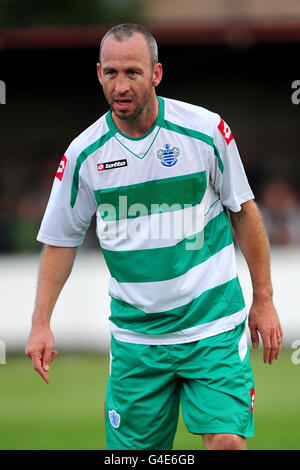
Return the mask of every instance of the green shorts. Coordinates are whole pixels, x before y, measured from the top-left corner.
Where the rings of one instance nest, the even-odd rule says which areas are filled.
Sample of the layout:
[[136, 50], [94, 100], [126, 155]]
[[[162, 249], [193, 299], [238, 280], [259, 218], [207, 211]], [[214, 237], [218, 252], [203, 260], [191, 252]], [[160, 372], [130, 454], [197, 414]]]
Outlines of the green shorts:
[[254, 431], [253, 405], [254, 399], [254, 382], [244, 322], [233, 330], [194, 342], [184, 344], [151, 346], [121, 342], [112, 337], [111, 344], [111, 361], [110, 374], [107, 386], [105, 408], [105, 421], [107, 449], [130, 450], [151, 450], [172, 449], [178, 421], [179, 409], [181, 404], [182, 415], [187, 428], [192, 433], [198, 434], [213, 433], [232, 433], [247, 437], [253, 437]]

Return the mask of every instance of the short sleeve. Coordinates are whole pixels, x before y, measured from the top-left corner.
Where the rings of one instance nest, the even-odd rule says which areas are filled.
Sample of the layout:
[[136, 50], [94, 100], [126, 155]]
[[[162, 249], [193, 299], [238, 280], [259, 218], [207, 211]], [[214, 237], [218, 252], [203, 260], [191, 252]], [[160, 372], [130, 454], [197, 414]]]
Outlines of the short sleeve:
[[213, 139], [214, 140], [215, 152], [217, 158], [212, 159], [210, 171], [210, 180], [217, 194], [219, 194], [222, 204], [233, 212], [240, 212], [242, 203], [255, 198], [249, 184], [239, 153], [234, 137], [229, 127], [220, 116], [217, 116]]
[[78, 176], [76, 179], [77, 189], [77, 195], [75, 203], [71, 203], [71, 198], [74, 182], [74, 175], [78, 168], [76, 168], [76, 152], [71, 144], [61, 161], [55, 176], [50, 196], [37, 238], [37, 240], [43, 243], [55, 246], [68, 247], [75, 247], [81, 245], [84, 240], [86, 232], [90, 224], [92, 218], [96, 211], [97, 206], [93, 192], [89, 171], [87, 165], [81, 165]]

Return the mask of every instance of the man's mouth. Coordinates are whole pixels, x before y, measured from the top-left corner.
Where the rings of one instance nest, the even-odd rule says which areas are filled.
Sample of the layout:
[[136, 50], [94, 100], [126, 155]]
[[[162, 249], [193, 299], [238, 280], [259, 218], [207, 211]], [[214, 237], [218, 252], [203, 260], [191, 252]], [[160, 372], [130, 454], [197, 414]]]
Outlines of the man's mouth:
[[121, 110], [127, 110], [129, 107], [131, 103], [131, 101], [130, 99], [122, 98], [120, 99], [116, 99], [114, 100], [116, 104], [118, 109]]

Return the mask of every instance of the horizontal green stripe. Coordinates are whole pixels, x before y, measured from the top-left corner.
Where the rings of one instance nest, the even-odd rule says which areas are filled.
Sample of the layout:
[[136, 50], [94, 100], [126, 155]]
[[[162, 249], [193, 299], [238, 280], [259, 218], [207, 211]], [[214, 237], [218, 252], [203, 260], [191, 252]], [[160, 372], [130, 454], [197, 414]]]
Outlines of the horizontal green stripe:
[[120, 300], [113, 298], [111, 300], [111, 314], [110, 319], [117, 327], [145, 334], [164, 334], [179, 331], [228, 316], [242, 310], [245, 306], [243, 295], [238, 278], [236, 277], [230, 281], [206, 291], [186, 305], [163, 312], [149, 314]]
[[[203, 262], [226, 246], [230, 245], [233, 241], [232, 234], [228, 218], [227, 213], [223, 211], [217, 216], [208, 222], [203, 231], [192, 238], [183, 240], [174, 246], [159, 248], [140, 250], [116, 251], [102, 249], [109, 270], [112, 276], [119, 282], [152, 282], [168, 280], [184, 274], [193, 267]], [[193, 249], [193, 242], [197, 243], [200, 239], [202, 248], [197, 249]]]
[[81, 166], [88, 156], [92, 154], [107, 142], [113, 135], [110, 130], [108, 132], [87, 147], [81, 152], [77, 158], [73, 176], [71, 191], [71, 195], [70, 202], [72, 208], [74, 207], [77, 197], [79, 189], [79, 173]]
[[223, 173], [224, 167], [223, 163], [221, 159], [219, 151], [214, 142], [213, 138], [199, 131], [198, 131], [181, 126], [164, 119], [162, 122], [161, 127], [166, 129], [172, 131], [179, 133], [183, 135], [186, 135], [202, 141], [213, 147], [214, 151], [214, 153], [218, 161], [218, 165], [221, 172]]
[[[123, 219], [183, 209], [187, 205], [193, 206], [200, 203], [206, 190], [207, 186], [206, 171], [196, 173], [151, 181], [114, 188], [101, 189], [94, 192], [102, 218], [106, 221]], [[132, 214], [128, 214], [129, 207], [133, 210]]]

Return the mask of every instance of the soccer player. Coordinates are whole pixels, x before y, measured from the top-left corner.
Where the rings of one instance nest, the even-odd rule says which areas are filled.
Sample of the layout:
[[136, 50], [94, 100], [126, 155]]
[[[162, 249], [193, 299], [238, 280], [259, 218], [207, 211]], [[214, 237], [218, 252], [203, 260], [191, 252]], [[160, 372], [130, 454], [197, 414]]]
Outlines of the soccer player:
[[107, 449], [172, 449], [180, 405], [189, 432], [202, 435], [206, 449], [246, 449], [246, 438], [254, 436], [254, 383], [246, 335], [246, 308], [236, 271], [232, 225], [238, 242], [248, 264], [253, 286], [253, 303], [247, 317], [253, 344], [256, 348], [262, 336], [264, 362], [270, 364], [279, 357], [282, 340], [282, 328], [273, 304], [268, 240], [230, 128], [219, 115], [201, 107], [156, 95], [156, 89], [162, 78], [162, 66], [158, 61], [156, 40], [140, 25], [124, 24], [110, 29], [101, 41], [97, 73], [110, 110], [75, 139], [67, 149], [58, 168], [50, 198], [37, 239], [44, 243], [32, 327], [26, 350], [36, 370], [47, 383], [49, 366], [56, 354], [50, 320], [56, 301], [71, 271], [77, 249], [82, 243], [93, 215], [97, 213], [97, 233], [111, 277], [109, 288], [111, 299], [111, 360], [105, 407]]

